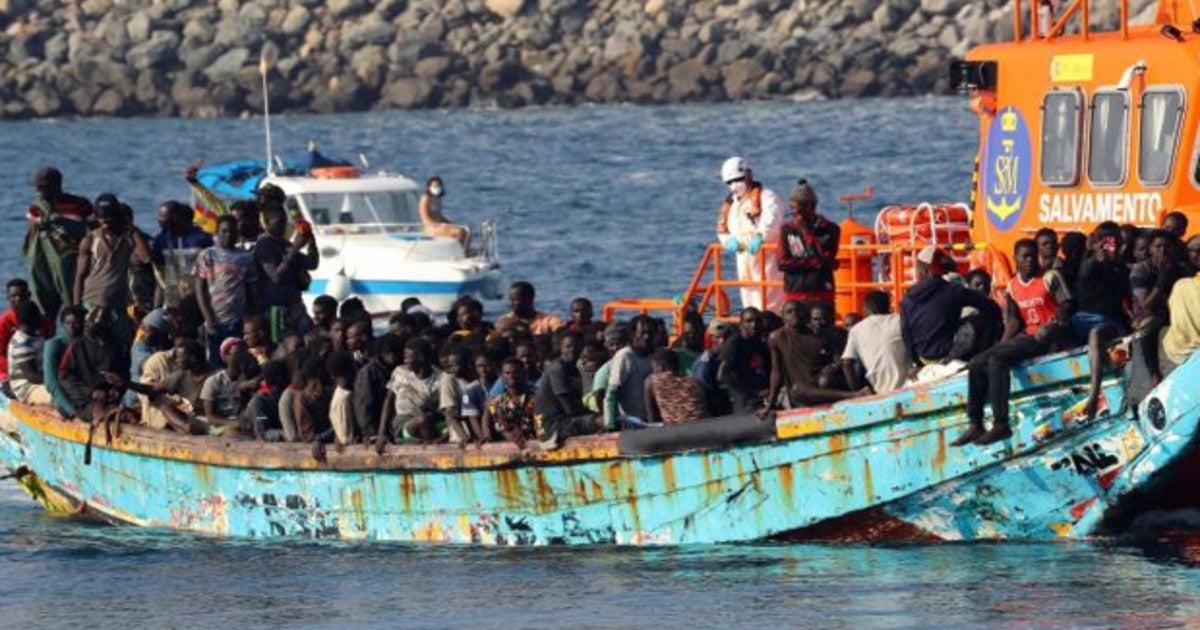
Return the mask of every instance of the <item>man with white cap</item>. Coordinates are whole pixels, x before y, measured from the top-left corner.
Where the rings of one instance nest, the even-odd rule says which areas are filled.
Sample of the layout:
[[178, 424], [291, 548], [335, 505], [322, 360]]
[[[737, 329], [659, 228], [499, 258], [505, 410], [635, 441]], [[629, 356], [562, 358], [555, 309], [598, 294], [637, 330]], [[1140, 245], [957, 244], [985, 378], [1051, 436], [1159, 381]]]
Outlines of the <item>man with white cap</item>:
[[970, 289], [959, 283], [946, 281], [942, 276], [948, 270], [944, 269], [940, 250], [934, 246], [928, 246], [917, 253], [915, 266], [917, 281], [904, 296], [900, 310], [902, 335], [910, 360], [918, 366], [958, 359], [969, 360], [974, 350], [974, 334], [968, 340], [958, 334], [964, 323], [961, 316], [964, 307], [974, 307], [989, 321], [997, 321], [999, 308], [988, 296]]
[[[736, 255], [739, 281], [761, 281], [763, 277], [757, 255], [765, 242], [777, 242], [783, 221], [783, 212], [777, 195], [753, 179], [751, 170], [742, 157], [730, 157], [721, 166], [721, 178], [731, 191], [721, 207], [717, 228], [717, 237], [726, 250]], [[742, 306], [776, 310], [782, 305], [782, 287], [769, 288], [765, 297], [758, 287], [745, 287], [740, 290]], [[767, 281], [780, 281], [776, 256], [766, 256], [765, 275]]]

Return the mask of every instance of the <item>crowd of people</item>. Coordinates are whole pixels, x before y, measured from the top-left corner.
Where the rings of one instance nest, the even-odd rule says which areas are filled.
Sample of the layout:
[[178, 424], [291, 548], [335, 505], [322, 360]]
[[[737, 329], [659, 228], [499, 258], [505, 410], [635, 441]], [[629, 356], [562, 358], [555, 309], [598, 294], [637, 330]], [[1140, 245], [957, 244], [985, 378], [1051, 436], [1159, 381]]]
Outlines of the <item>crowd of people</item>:
[[[765, 418], [778, 409], [814, 405], [898, 389], [915, 378], [968, 370], [970, 427], [954, 444], [987, 444], [1010, 437], [1007, 407], [1011, 367], [1052, 350], [1087, 344], [1095, 367], [1087, 413], [1095, 414], [1107, 342], [1134, 329], [1144, 332], [1137, 344], [1158, 379], [1200, 343], [1200, 235], [1183, 244], [1187, 217], [1170, 214], [1161, 229], [1145, 230], [1103, 222], [1088, 236], [1044, 230], [1015, 244], [1016, 274], [999, 300], [992, 295], [989, 276], [978, 269], [961, 279], [949, 254], [929, 246], [916, 254], [916, 280], [893, 314], [890, 294], [877, 290], [866, 297], [864, 314], [833, 312], [836, 226], [816, 213], [816, 194], [802, 181], [788, 198], [793, 215], [775, 236], [781, 243], [775, 262], [787, 277], [777, 311], [752, 305], [765, 296], [749, 294], [736, 322], [706, 321], [690, 311], [678, 331], [670, 331], [662, 319], [641, 315], [627, 321], [599, 322], [588, 298], [574, 299], [567, 320], [537, 309], [534, 285], [515, 281], [508, 290], [508, 311], [489, 322], [482, 303], [464, 295], [441, 322], [413, 298], [405, 302], [380, 334], [359, 299], [319, 296], [307, 307], [301, 297], [321, 256], [312, 229], [290, 215], [280, 189], [263, 185], [255, 199], [221, 208], [213, 236], [195, 225], [191, 206], [171, 200], [158, 209], [159, 234], [151, 236], [135, 227], [130, 207], [109, 193], [91, 201], [64, 193], [60, 172], [45, 168], [35, 176], [38, 197], [30, 208], [26, 251], [32, 282], [15, 278], [6, 283], [10, 308], [0, 316], [0, 373], [6, 394], [22, 402], [51, 406], [68, 419], [138, 423], [152, 428], [266, 441], [311, 443], [318, 458], [328, 444], [362, 444], [382, 452], [388, 444], [449, 442], [463, 447], [504, 440], [523, 448], [556, 449], [567, 437], [754, 412]], [[755, 219], [779, 211], [777, 200], [754, 181], [743, 160], [735, 159], [721, 172], [732, 193], [723, 211], [722, 241], [739, 256], [761, 247]], [[984, 428], [985, 410], [990, 403], [993, 426]], [[197, 188], [194, 167], [186, 177]], [[756, 216], [738, 218], [739, 207]]]

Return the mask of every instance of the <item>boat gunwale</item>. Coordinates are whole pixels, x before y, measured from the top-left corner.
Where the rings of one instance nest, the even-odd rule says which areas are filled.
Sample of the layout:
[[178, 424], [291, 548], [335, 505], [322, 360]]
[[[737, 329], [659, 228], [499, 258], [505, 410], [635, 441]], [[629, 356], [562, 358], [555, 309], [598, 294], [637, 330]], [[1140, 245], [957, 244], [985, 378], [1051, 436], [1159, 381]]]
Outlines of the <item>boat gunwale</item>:
[[[312, 458], [311, 444], [272, 443], [204, 436], [192, 436], [139, 426], [121, 425], [119, 434], [109, 441], [101, 434], [92, 439], [92, 448], [134, 455], [233, 468], [342, 472], [397, 472], [401, 473], [479, 471], [521, 467], [536, 467], [619, 460], [645, 460], [687, 454], [824, 437], [865, 430], [887, 423], [906, 423], [962, 406], [966, 398], [951, 405], [933, 406], [935, 390], [954, 388], [962, 373], [943, 380], [830, 405], [779, 411], [773, 438], [752, 442], [740, 442], [719, 446], [681, 446], [676, 450], [647, 454], [623, 453], [619, 447], [620, 432], [568, 438], [560, 449], [523, 453], [509, 442], [485, 444], [481, 449], [448, 445], [388, 445], [384, 455], [377, 454], [372, 446], [327, 447], [325, 463]], [[88, 444], [90, 424], [63, 418], [51, 408], [32, 406], [8, 400], [8, 414], [31, 429], [76, 444]], [[1086, 374], [1042, 383], [1013, 379], [1013, 395], [1029, 396], [1086, 378]], [[896, 406], [907, 403], [901, 413], [885, 417], [871, 417], [870, 408], [893, 398]], [[1076, 360], [1079, 350], [1050, 354], [1020, 368], [1025, 369], [1062, 360]], [[845, 422], [848, 409], [861, 408], [862, 423]]]

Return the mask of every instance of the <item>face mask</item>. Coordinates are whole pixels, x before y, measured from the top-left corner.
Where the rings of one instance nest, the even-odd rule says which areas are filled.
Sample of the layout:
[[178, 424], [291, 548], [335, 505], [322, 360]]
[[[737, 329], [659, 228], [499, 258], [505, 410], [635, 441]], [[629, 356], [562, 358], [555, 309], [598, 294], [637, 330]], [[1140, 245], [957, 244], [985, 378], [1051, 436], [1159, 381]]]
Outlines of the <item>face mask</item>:
[[743, 180], [728, 183], [730, 192], [736, 197], [740, 197], [746, 193], [747, 189], [747, 183]]
[[430, 194], [435, 197], [439, 197], [443, 196], [443, 190], [441, 186], [435, 186], [430, 187]]

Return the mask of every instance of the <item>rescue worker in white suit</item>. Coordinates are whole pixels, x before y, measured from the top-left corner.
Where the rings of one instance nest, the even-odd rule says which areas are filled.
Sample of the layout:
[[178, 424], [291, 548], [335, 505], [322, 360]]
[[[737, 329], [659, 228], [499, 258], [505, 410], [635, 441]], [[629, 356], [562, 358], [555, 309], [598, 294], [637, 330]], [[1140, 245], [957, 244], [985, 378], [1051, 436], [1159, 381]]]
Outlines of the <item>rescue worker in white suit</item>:
[[[742, 157], [730, 157], [721, 166], [721, 178], [731, 192], [721, 207], [717, 227], [717, 238], [726, 251], [736, 255], [739, 280], [760, 280], [760, 268], [757, 261], [758, 254], [764, 243], [778, 243], [781, 226], [784, 222], [783, 209], [777, 195], [753, 179], [751, 170]], [[765, 300], [758, 287], [745, 287], [740, 289], [741, 306], [778, 311], [782, 305], [783, 292], [781, 287], [769, 288]], [[777, 281], [781, 279], [776, 255], [767, 255], [765, 269], [767, 280]]]

